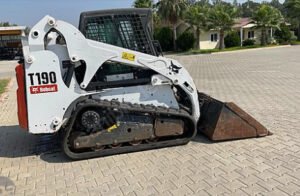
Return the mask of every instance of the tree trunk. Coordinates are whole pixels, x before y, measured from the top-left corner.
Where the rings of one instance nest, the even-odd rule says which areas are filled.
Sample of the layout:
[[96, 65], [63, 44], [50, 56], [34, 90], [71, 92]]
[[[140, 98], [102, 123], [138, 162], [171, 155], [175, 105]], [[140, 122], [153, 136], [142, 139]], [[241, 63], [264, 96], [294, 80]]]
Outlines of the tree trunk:
[[261, 46], [263, 46], [267, 45], [266, 34], [266, 29], [264, 28], [262, 28], [261, 35]]
[[225, 34], [224, 30], [220, 30], [220, 38], [219, 49], [222, 50], [225, 48], [224, 41], [224, 32]]
[[177, 50], [177, 46], [176, 42], [177, 38], [176, 25], [175, 23], [173, 26], [173, 50], [176, 51]]
[[196, 32], [196, 49], [200, 49], [200, 28], [197, 27]]
[[298, 34], [297, 35], [298, 41], [300, 41], [300, 22], [299, 20], [298, 30]]

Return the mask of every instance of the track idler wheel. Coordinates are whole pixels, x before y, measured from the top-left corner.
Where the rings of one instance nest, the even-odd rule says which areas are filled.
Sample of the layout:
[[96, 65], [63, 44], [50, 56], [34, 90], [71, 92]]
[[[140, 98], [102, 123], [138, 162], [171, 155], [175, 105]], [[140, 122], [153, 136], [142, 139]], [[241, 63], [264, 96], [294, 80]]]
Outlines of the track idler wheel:
[[142, 142], [142, 140], [136, 140], [138, 141], [133, 141], [129, 142], [130, 145], [135, 146], [140, 145]]
[[77, 131], [75, 131], [71, 133], [70, 140], [69, 138], [71, 148], [76, 150], [78, 145], [79, 144], [74, 141], [79, 137], [87, 135], [83, 132]]
[[122, 145], [122, 143], [116, 143], [109, 145], [109, 147], [114, 149], [117, 148], [121, 147]]
[[104, 145], [97, 145], [94, 147], [92, 147], [92, 150], [95, 151], [100, 151], [106, 148], [105, 147]]

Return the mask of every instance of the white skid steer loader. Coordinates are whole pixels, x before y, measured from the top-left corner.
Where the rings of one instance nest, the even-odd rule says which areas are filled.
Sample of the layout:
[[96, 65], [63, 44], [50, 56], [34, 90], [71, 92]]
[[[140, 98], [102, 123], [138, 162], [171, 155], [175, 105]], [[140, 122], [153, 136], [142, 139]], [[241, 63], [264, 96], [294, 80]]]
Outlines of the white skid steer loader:
[[18, 114], [20, 126], [33, 134], [52, 134], [62, 132], [62, 148], [66, 155], [73, 159], [82, 159], [164, 147], [185, 144], [189, 142], [198, 132], [203, 133], [213, 140], [217, 141], [266, 136], [270, 133], [258, 122], [232, 103], [223, 103], [198, 92], [193, 80], [187, 71], [178, 61], [162, 57], [158, 42], [152, 41], [151, 11], [147, 9], [123, 9], [87, 12], [81, 14], [79, 30], [68, 23], [46, 16], [33, 27], [28, 37], [22, 37], [24, 61], [19, 64], [16, 69], [18, 85], [17, 95], [18, 101]]

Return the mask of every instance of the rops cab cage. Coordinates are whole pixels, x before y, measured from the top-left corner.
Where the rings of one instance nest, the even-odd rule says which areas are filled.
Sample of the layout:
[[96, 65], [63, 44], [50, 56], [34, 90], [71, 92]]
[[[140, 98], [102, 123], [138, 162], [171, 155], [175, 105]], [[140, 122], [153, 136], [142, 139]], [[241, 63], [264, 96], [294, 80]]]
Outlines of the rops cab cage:
[[80, 17], [79, 29], [86, 37], [86, 38], [120, 47], [126, 48], [132, 50], [152, 55], [157, 56], [159, 55], [161, 51], [160, 46], [157, 46], [157, 42], [153, 41], [153, 37], [152, 35], [153, 31], [152, 24], [152, 13], [151, 9], [115, 9], [113, 10], [93, 11], [87, 12], [83, 12]]

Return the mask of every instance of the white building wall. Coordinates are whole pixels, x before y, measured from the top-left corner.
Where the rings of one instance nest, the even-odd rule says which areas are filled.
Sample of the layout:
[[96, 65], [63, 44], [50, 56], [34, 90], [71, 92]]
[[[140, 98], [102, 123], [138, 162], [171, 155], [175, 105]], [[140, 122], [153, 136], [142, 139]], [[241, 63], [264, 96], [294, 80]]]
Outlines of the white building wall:
[[[243, 41], [244, 40], [248, 39], [248, 32], [250, 31], [254, 31], [254, 37], [253, 39], [255, 40], [255, 44], [257, 45], [261, 44], [261, 29], [250, 28], [246, 28], [245, 30], [244, 28], [244, 37]], [[271, 30], [270, 28], [266, 30], [267, 39], [268, 37], [270, 42], [271, 41], [273, 40], [270, 40], [271, 36], [270, 38], [271, 34], [270, 36], [269, 31]], [[274, 28], [273, 30], [273, 35], [274, 33]]]
[[261, 35], [261, 31], [260, 29], [256, 29], [248, 28], [249, 29], [244, 29], [244, 39], [242, 40], [246, 40], [250, 38], [248, 38], [248, 34], [250, 31], [254, 31], [254, 38], [251, 38], [255, 40], [255, 44], [260, 44]]
[[[208, 31], [206, 32], [201, 32], [200, 37], [200, 49], [214, 49], [219, 47], [220, 40], [220, 36], [218, 31]], [[217, 42], [211, 41], [211, 34], [215, 34], [213, 33], [217, 33], [218, 37], [218, 38]]]
[[[209, 30], [211, 31], [201, 31], [200, 38], [200, 49], [204, 49], [202, 50], [209, 49], [215, 49], [219, 47], [220, 40], [220, 36], [219, 31], [213, 30]], [[261, 42], [261, 29], [251, 28], [244, 28], [243, 31], [243, 40], [249, 39], [248, 38], [248, 32], [250, 31], [254, 31], [254, 34], [255, 44], [259, 45]], [[177, 29], [177, 37], [189, 28], [189, 25], [186, 23], [182, 22], [178, 24]], [[213, 34], [217, 32], [218, 38], [217, 42], [211, 41], [211, 34]], [[236, 31], [240, 31], [240, 29], [236, 29]], [[268, 34], [268, 29], [267, 31], [267, 36]], [[274, 34], [274, 29], [273, 32]], [[226, 37], [226, 32], [225, 35]]]

